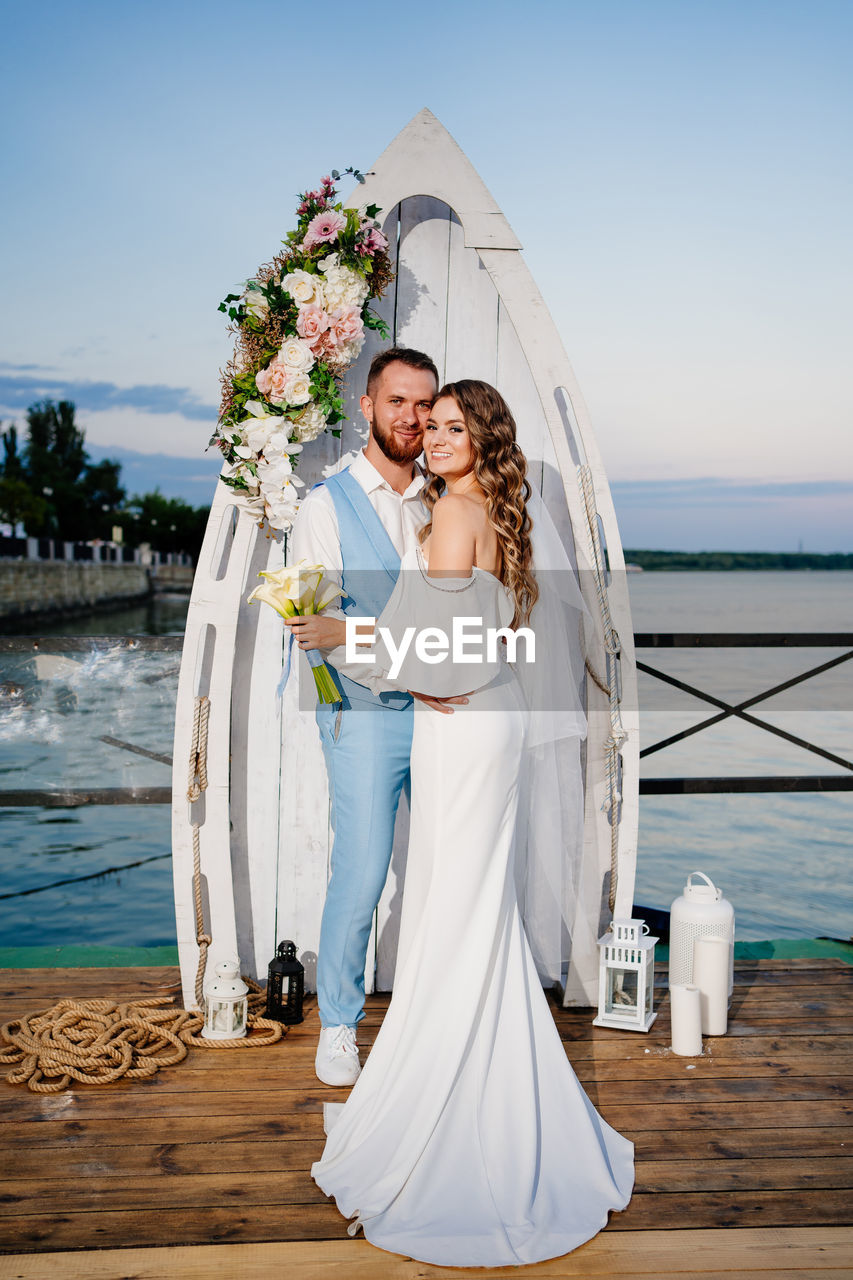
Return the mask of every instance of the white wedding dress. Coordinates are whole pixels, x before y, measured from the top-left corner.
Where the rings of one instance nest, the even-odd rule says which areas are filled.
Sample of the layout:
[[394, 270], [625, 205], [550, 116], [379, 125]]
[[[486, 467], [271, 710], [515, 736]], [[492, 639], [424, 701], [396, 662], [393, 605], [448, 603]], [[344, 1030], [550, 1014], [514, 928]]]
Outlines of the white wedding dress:
[[[602, 1229], [611, 1209], [625, 1208], [633, 1186], [633, 1146], [602, 1120], [582, 1089], [567, 1059], [536, 970], [517, 906], [513, 854], [528, 714], [518, 680], [509, 664], [499, 661], [495, 675], [450, 716], [416, 703], [413, 741], [410, 838], [393, 997], [367, 1062], [345, 1105], [327, 1108], [327, 1144], [311, 1175], [366, 1238], [379, 1247], [434, 1264], [490, 1267], [531, 1263], [567, 1253]], [[506, 625], [512, 613], [505, 590], [494, 576], [476, 568], [471, 579], [447, 581], [405, 571], [379, 623], [393, 630], [412, 624], [413, 613], [450, 607], [455, 612], [484, 617], [485, 625]], [[437, 693], [449, 677], [433, 666], [417, 675], [404, 666], [397, 683]], [[432, 672], [436, 688], [422, 688]]]

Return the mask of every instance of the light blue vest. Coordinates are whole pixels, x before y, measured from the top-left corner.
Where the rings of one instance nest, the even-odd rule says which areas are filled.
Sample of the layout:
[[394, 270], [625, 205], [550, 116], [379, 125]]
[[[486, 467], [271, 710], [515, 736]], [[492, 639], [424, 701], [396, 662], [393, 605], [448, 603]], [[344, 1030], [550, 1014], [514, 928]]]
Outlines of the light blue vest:
[[[337, 518], [343, 567], [341, 585], [346, 593], [339, 604], [345, 614], [379, 618], [396, 584], [400, 569], [400, 558], [388, 534], [363, 489], [346, 468], [330, 477], [324, 482], [332, 498]], [[362, 685], [330, 667], [334, 679], [345, 701], [402, 710], [411, 706], [414, 699], [407, 693], [391, 691], [375, 695]]]

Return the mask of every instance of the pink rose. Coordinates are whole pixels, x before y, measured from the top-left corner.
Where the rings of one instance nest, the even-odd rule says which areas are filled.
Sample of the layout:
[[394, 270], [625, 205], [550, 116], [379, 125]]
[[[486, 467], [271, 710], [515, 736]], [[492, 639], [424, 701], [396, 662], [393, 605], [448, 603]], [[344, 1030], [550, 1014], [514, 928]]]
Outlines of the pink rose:
[[336, 340], [334, 332], [330, 329], [327, 329], [318, 335], [310, 344], [310, 348], [317, 361], [328, 361], [330, 357], [334, 352], [336, 347]]
[[297, 318], [296, 326], [299, 336], [311, 344], [329, 328], [329, 318], [323, 309], [315, 304], [311, 303], [300, 307]]
[[303, 241], [303, 249], [307, 250], [318, 244], [335, 241], [340, 230], [346, 226], [346, 218], [333, 209], [329, 209], [317, 214], [309, 223], [307, 231]]
[[343, 344], [351, 341], [361, 335], [363, 331], [363, 322], [360, 315], [360, 309], [353, 307], [349, 307], [332, 313], [329, 318], [331, 331], [333, 332], [336, 344]]
[[287, 388], [291, 375], [284, 363], [276, 356], [266, 368], [258, 372], [255, 380], [259, 391], [273, 403], [280, 404], [285, 401]]

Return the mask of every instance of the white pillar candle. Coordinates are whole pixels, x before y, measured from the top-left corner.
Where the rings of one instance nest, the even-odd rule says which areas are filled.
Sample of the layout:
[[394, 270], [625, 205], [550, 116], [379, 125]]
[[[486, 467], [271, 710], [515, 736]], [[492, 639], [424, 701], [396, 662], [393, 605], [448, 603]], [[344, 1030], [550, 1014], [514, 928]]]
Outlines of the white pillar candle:
[[706, 1035], [725, 1035], [727, 1028], [727, 1014], [731, 944], [729, 939], [716, 936], [695, 938], [693, 946], [693, 983], [699, 988], [702, 1032]]
[[672, 984], [670, 988], [671, 1026], [671, 1044], [673, 1052], [681, 1056], [699, 1056], [702, 1052], [700, 993], [698, 986], [690, 984]]

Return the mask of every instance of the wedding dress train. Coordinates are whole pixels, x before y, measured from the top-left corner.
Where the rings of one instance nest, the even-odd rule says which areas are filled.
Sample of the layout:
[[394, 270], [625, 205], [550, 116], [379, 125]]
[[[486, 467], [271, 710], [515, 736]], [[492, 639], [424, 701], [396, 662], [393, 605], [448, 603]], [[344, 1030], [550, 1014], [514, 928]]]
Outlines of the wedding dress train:
[[[530, 1263], [567, 1253], [604, 1227], [609, 1211], [627, 1205], [633, 1182], [633, 1146], [602, 1120], [582, 1089], [568, 1061], [538, 976], [517, 906], [513, 856], [527, 711], [513, 668], [502, 662], [496, 675], [449, 716], [416, 703], [413, 744], [410, 839], [393, 998], [361, 1075], [330, 1129], [323, 1157], [311, 1167], [314, 1179], [373, 1244], [432, 1264], [490, 1266]], [[490, 575], [476, 569], [470, 582], [481, 601], [491, 595], [494, 612], [506, 617], [505, 589]], [[381, 621], [411, 617], [400, 587]]]

